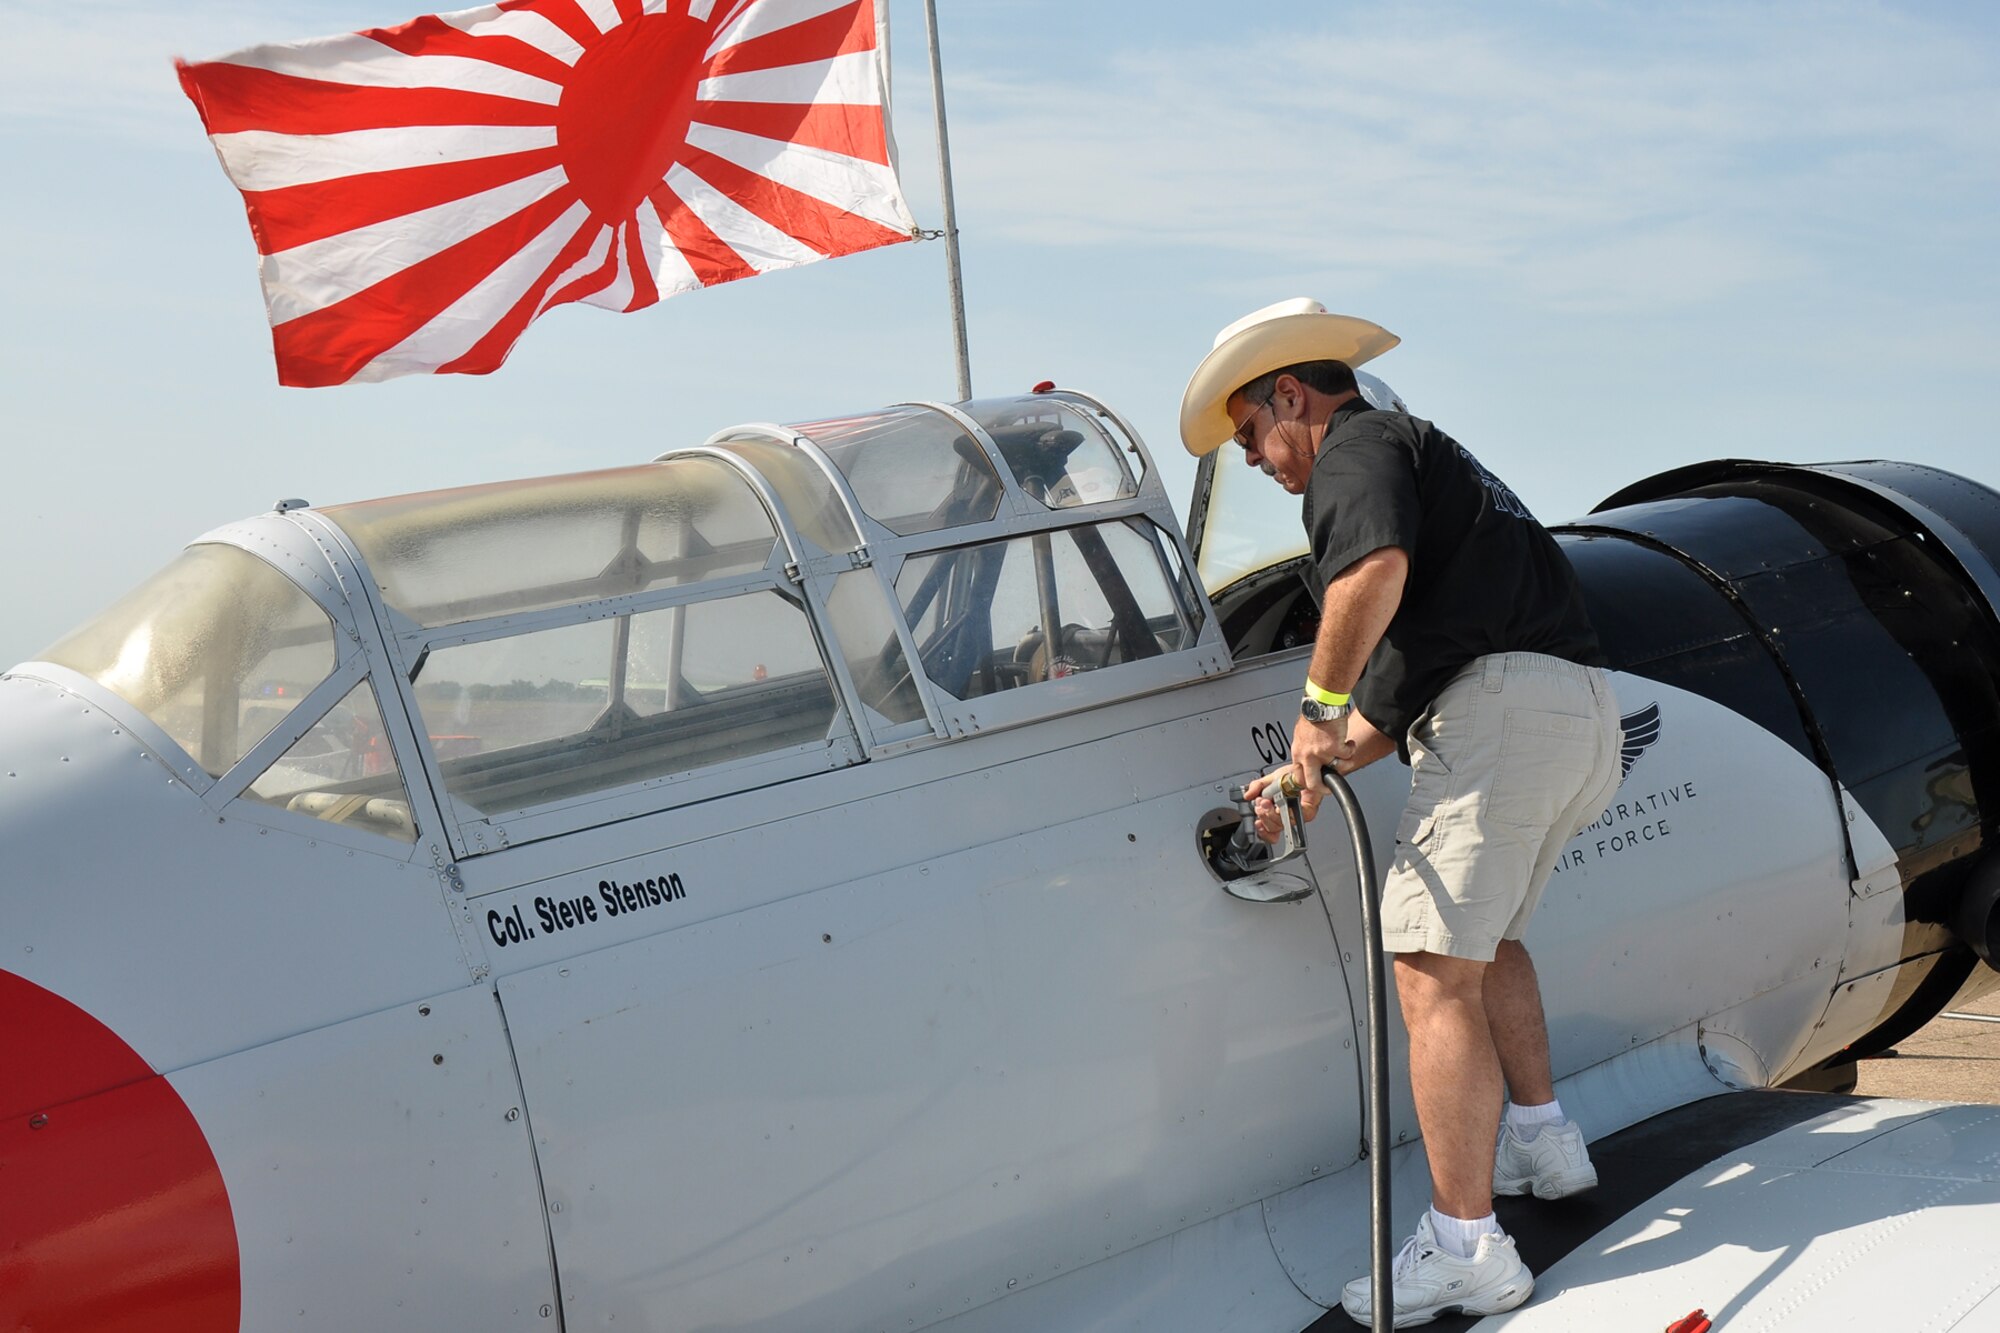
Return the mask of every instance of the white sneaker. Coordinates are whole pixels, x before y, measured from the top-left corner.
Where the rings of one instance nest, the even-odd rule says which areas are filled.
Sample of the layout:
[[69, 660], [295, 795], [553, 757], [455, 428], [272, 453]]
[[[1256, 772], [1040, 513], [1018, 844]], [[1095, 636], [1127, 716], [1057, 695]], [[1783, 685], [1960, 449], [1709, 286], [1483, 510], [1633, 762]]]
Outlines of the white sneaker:
[[[1393, 1327], [1400, 1329], [1430, 1322], [1440, 1314], [1454, 1312], [1475, 1315], [1497, 1314], [1520, 1306], [1533, 1293], [1533, 1277], [1520, 1259], [1512, 1239], [1502, 1231], [1481, 1235], [1472, 1259], [1461, 1259], [1437, 1245], [1427, 1209], [1414, 1235], [1395, 1256], [1391, 1266], [1394, 1304]], [[1370, 1324], [1373, 1316], [1372, 1283], [1368, 1276], [1350, 1281], [1343, 1290], [1342, 1307], [1358, 1323]]]
[[1573, 1120], [1543, 1125], [1533, 1139], [1524, 1139], [1504, 1120], [1497, 1140], [1492, 1190], [1495, 1195], [1531, 1195], [1546, 1200], [1561, 1198], [1593, 1188], [1598, 1182], [1598, 1175], [1588, 1153], [1580, 1127]]

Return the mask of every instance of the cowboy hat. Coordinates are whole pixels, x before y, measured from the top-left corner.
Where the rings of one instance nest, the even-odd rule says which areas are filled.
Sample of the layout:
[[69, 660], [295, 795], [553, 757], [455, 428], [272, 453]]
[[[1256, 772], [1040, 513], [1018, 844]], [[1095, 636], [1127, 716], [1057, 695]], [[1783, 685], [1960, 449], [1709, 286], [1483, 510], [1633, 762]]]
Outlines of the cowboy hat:
[[1321, 303], [1307, 298], [1294, 298], [1259, 309], [1227, 326], [1217, 335], [1212, 349], [1195, 370], [1184, 393], [1180, 417], [1182, 440], [1188, 451], [1199, 458], [1229, 440], [1237, 427], [1224, 407], [1231, 394], [1266, 373], [1303, 362], [1335, 359], [1353, 368], [1395, 347], [1401, 339], [1374, 323], [1356, 317], [1329, 313]]

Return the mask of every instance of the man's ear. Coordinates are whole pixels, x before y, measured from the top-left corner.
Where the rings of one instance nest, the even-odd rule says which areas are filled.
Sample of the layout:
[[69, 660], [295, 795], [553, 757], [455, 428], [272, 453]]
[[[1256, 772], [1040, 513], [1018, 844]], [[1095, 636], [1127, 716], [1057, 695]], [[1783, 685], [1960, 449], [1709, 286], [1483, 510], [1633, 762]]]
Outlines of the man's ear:
[[1306, 391], [1302, 382], [1289, 373], [1281, 373], [1273, 386], [1272, 409], [1279, 419], [1298, 419], [1304, 417], [1306, 406]]

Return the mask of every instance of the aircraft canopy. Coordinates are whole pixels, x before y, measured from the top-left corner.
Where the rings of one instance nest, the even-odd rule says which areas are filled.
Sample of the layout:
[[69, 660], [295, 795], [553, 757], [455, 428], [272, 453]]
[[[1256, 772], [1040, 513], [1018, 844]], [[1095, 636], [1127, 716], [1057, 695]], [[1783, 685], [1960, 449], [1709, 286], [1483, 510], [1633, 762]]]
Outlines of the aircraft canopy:
[[1079, 394], [1048, 393], [954, 405], [910, 404], [793, 426], [746, 424], [637, 466], [277, 512], [212, 532], [153, 581], [50, 652], [50, 660], [107, 687], [144, 712], [222, 793], [409, 842], [423, 826], [426, 790], [459, 857], [1157, 690], [1226, 669], [1229, 661], [1144, 448], [1110, 410]]

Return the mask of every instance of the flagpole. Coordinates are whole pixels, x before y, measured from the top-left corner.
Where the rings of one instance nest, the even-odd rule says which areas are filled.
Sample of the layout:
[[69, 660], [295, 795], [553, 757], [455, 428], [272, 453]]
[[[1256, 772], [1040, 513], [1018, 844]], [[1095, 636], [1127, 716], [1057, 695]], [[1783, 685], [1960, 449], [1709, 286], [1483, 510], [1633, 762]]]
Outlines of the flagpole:
[[934, 0], [925, 0], [925, 7], [937, 134], [943, 214], [943, 236], [946, 247], [948, 278], [955, 347], [958, 398], [967, 401], [972, 395], [962, 276], [950, 162], [941, 62]]

